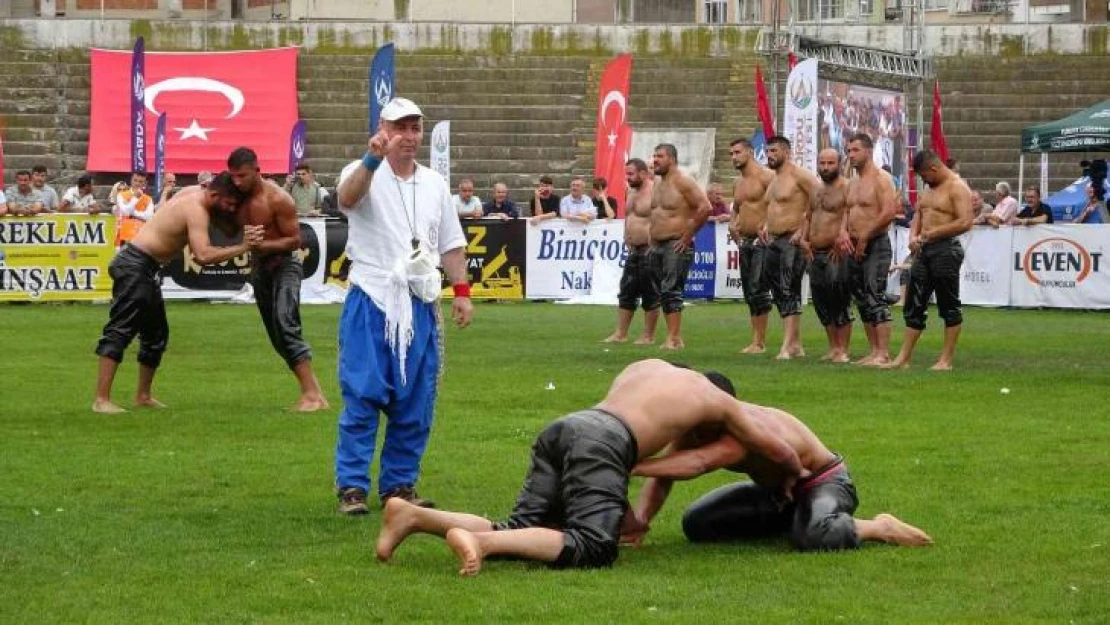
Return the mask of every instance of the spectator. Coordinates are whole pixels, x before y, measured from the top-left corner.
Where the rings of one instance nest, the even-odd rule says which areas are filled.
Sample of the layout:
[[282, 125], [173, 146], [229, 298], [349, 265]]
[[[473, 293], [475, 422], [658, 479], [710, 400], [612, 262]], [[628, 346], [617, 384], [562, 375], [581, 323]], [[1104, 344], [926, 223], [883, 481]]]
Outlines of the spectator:
[[616, 217], [618, 204], [616, 199], [609, 197], [607, 193], [607, 179], [598, 177], [594, 180], [591, 193], [591, 200], [597, 213], [598, 219], [612, 219]]
[[16, 173], [16, 185], [10, 188], [6, 193], [7, 211], [12, 216], [32, 216], [44, 212], [45, 200], [42, 191], [35, 188], [32, 183], [32, 173], [26, 170], [21, 170]]
[[1018, 212], [1019, 208], [1017, 201], [1012, 195], [1010, 186], [1005, 182], [999, 182], [996, 186], [996, 191], [997, 203], [991, 214], [975, 219], [972, 223], [983, 225], [989, 225], [996, 228], [1004, 224], [1010, 224]]
[[539, 183], [535, 191], [534, 197], [531, 204], [533, 218], [532, 223], [559, 217], [561, 198], [553, 192], [553, 181], [550, 176], [544, 175], [539, 178]]
[[585, 183], [581, 176], [575, 176], [570, 183], [570, 195], [563, 197], [560, 203], [560, 216], [569, 221], [577, 221], [587, 224], [598, 216], [591, 199], [584, 195]]
[[723, 191], [722, 186], [718, 183], [711, 183], [707, 188], [707, 196], [710, 202], [711, 208], [710, 216], [707, 221], [714, 222], [728, 222], [730, 218], [730, 210], [728, 205], [722, 199]]
[[99, 213], [100, 208], [93, 194], [93, 184], [92, 177], [86, 174], [78, 178], [76, 186], [70, 187], [63, 195], [59, 208], [60, 212], [87, 213], [93, 215]]
[[8, 208], [6, 196], [2, 188], [0, 188], [0, 216], [5, 216], [8, 212]]
[[982, 194], [976, 191], [972, 191], [972, 203], [973, 219], [977, 220], [981, 218], [985, 219], [992, 212], [994, 207], [984, 202]]
[[32, 167], [32, 186], [43, 194], [44, 202], [44, 212], [56, 212], [59, 207], [59, 196], [54, 188], [46, 184], [48, 174], [45, 165], [39, 164]]
[[515, 219], [519, 217], [519, 210], [513, 201], [508, 198], [509, 191], [506, 185], [499, 182], [494, 185], [493, 194], [493, 199], [487, 202], [482, 205], [482, 211], [487, 218], [496, 218], [504, 220]]
[[144, 224], [152, 218], [155, 211], [152, 198], [145, 192], [146, 180], [146, 175], [140, 172], [136, 172], [131, 175], [131, 186], [127, 187], [118, 182], [113, 188], [115, 213], [121, 220], [117, 236], [117, 244], [122, 244], [130, 241]]
[[299, 163], [295, 170], [295, 176], [287, 177], [285, 188], [293, 198], [298, 216], [316, 217], [321, 215], [323, 202], [328, 193], [326, 189], [315, 180], [314, 174], [307, 163]]
[[209, 171], [205, 170], [198, 173], [198, 185], [202, 187], [207, 187], [213, 178], [213, 174]]
[[477, 219], [483, 217], [483, 207], [479, 198], [474, 195], [474, 181], [469, 178], [465, 178], [459, 182], [458, 193], [452, 197], [453, 202], [459, 217], [465, 219]]
[[1105, 203], [1097, 198], [1095, 186], [1088, 183], [1086, 190], [1088, 201], [1084, 208], [1075, 219], [1072, 223], [1080, 224], [1085, 223], [1095, 223], [1091, 221], [1096, 213], [1100, 216], [1102, 224], [1110, 224], [1110, 218]]
[[1048, 223], [1052, 224], [1054, 220], [1051, 212], [1051, 208], [1041, 202], [1040, 188], [1031, 185], [1025, 192], [1025, 197], [1026, 205], [1023, 209], [1010, 223], [1014, 225], [1028, 226]]
[[159, 197], [156, 208], [160, 208], [176, 193], [178, 189], [176, 185], [176, 175], [172, 173], [165, 173], [163, 176], [162, 187], [159, 193]]

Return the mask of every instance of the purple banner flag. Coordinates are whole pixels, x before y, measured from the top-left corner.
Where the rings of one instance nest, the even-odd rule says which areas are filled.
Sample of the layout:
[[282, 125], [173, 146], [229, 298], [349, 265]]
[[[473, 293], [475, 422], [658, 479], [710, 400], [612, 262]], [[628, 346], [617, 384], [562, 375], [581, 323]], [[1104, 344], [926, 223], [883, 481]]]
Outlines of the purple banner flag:
[[306, 121], [300, 120], [293, 125], [290, 141], [288, 173], [293, 174], [300, 163], [304, 160], [306, 145], [305, 133], [306, 129]]
[[156, 127], [155, 154], [155, 184], [153, 198], [157, 201], [161, 196], [162, 191], [165, 166], [165, 155], [166, 133], [167, 114], [163, 112], [159, 115]]
[[133, 52], [130, 78], [131, 94], [131, 171], [146, 173], [147, 169], [146, 151], [145, 96], [145, 48], [144, 39], [140, 36], [136, 41]]

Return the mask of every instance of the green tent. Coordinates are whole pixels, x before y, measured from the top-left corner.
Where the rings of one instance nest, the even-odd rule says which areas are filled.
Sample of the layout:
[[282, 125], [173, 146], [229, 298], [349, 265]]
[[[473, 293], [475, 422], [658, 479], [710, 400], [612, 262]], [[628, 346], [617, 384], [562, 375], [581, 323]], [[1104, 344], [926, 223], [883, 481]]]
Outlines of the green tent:
[[1110, 151], [1110, 99], [1103, 102], [1059, 120], [1029, 127], [1023, 129], [1021, 135], [1021, 149], [1023, 153]]

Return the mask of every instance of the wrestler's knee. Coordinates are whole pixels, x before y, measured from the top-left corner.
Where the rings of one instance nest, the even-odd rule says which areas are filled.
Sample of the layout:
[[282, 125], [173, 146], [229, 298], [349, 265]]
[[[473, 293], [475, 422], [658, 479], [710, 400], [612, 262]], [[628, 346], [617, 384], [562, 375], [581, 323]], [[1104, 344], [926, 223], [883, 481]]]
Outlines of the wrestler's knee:
[[772, 303], [769, 297], [757, 296], [751, 299], [748, 303], [750, 314], [751, 317], [760, 316], [768, 314], [772, 309]]
[[145, 345], [141, 346], [137, 356], [137, 361], [142, 365], [155, 369], [159, 368], [165, 349], [164, 343], [159, 346]]
[[903, 317], [905, 326], [910, 329], [921, 331], [925, 330], [926, 326], [927, 313], [923, 311], [911, 311], [909, 308], [905, 309]]
[[797, 528], [791, 532], [791, 542], [795, 549], [802, 551], [831, 551], [857, 548], [859, 544], [854, 522], [851, 516], [845, 513], [841, 513], [824, 517], [802, 528]]
[[578, 527], [564, 530], [564, 547], [555, 563], [556, 567], [579, 568], [599, 568], [611, 566], [617, 558], [619, 553], [618, 537], [610, 535], [603, 531], [592, 527]]
[[622, 298], [618, 300], [618, 309], [629, 311], [633, 311], [637, 308], [638, 302], [636, 298]]
[[694, 505], [683, 514], [682, 521], [682, 530], [687, 539], [692, 542], [708, 542], [716, 540], [716, 533], [711, 525], [707, 516], [698, 505]]
[[683, 309], [683, 301], [681, 297], [672, 294], [668, 294], [663, 297], [661, 306], [663, 310], [664, 314], [680, 313]]
[[118, 363], [122, 362], [124, 351], [126, 347], [126, 343], [121, 343], [106, 337], [101, 339], [94, 352], [99, 356], [108, 358]]
[[963, 320], [962, 311], [958, 308], [944, 311], [941, 314], [945, 322], [945, 327], [953, 327], [961, 325]]

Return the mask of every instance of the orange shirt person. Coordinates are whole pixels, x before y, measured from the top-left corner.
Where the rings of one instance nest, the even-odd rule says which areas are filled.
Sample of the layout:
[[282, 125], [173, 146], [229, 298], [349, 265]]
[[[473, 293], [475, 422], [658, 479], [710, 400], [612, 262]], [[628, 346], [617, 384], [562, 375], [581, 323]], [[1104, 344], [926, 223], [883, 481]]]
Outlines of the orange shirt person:
[[119, 219], [119, 226], [117, 230], [117, 246], [120, 246], [134, 238], [143, 225], [153, 217], [155, 210], [153, 199], [145, 193], [146, 181], [146, 174], [136, 172], [131, 175], [131, 182], [130, 187], [121, 189], [115, 194], [115, 213]]

